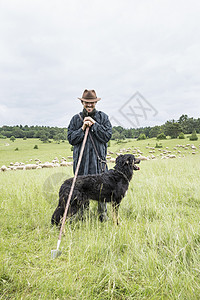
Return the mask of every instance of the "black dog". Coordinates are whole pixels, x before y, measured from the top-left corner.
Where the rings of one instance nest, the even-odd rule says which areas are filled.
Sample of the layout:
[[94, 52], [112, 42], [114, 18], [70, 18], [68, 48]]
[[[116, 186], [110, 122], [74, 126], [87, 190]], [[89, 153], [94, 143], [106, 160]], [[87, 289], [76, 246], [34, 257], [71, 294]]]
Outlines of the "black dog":
[[[128, 154], [123, 155], [119, 155], [116, 160], [116, 164], [113, 169], [101, 174], [89, 175], [78, 176], [75, 185], [74, 189], [70, 203], [67, 215], [70, 217], [76, 214], [84, 205], [89, 199], [98, 201], [107, 202], [111, 202], [113, 207], [114, 217], [117, 224], [119, 223], [118, 218], [118, 211], [120, 203], [125, 194], [128, 189], [129, 183], [132, 178], [133, 170], [139, 170], [139, 167], [135, 165], [140, 163], [140, 160], [135, 158], [134, 155]], [[57, 207], [53, 214], [51, 219], [51, 223], [54, 224], [59, 225], [64, 213], [70, 190], [72, 184], [73, 178], [69, 178], [62, 185], [59, 192], [59, 202]]]

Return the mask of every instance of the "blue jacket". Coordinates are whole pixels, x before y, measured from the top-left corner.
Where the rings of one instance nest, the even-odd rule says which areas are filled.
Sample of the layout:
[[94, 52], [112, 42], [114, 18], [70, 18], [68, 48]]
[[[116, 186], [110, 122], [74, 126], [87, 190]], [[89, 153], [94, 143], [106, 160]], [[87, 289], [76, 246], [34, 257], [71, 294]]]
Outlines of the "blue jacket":
[[[91, 135], [97, 150], [99, 157], [104, 161], [106, 160], [107, 150], [107, 143], [110, 139], [112, 135], [112, 127], [108, 117], [105, 113], [100, 111], [96, 111], [94, 118], [96, 123], [91, 126], [89, 131]], [[81, 128], [83, 124], [83, 114], [81, 111], [81, 119], [78, 113], [72, 118], [68, 127], [68, 140], [70, 144], [74, 146], [73, 153], [73, 170], [75, 174], [75, 172], [82, 144], [84, 137], [85, 132]], [[82, 159], [79, 170], [78, 175], [96, 174], [102, 172], [102, 167], [105, 167], [105, 163], [101, 165], [97, 157], [94, 147], [92, 143], [89, 135], [88, 135], [84, 150]]]

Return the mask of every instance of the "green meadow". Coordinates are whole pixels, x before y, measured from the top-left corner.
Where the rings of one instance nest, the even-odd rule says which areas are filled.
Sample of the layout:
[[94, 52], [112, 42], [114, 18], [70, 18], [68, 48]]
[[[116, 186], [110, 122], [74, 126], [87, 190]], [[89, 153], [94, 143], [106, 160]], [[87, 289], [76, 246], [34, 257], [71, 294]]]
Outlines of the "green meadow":
[[[6, 171], [0, 173], [0, 299], [136, 299], [200, 299], [200, 156], [199, 141], [192, 142], [187, 138], [183, 140], [170, 140], [158, 141], [151, 139], [142, 141], [126, 140], [121, 145], [112, 140], [108, 151], [118, 152], [123, 148], [139, 148], [144, 156], [151, 155], [149, 147], [155, 147], [157, 143], [161, 143], [163, 148], [156, 148], [153, 154], [156, 158], [148, 161], [140, 161], [140, 171], [135, 172], [126, 196], [122, 201], [119, 211], [120, 217], [120, 226], [114, 226], [110, 206], [108, 205], [109, 220], [103, 224], [99, 222], [97, 214], [97, 203], [91, 201], [89, 214], [85, 215], [84, 221], [76, 221], [71, 224], [66, 222], [65, 231], [61, 243], [62, 256], [52, 260], [50, 251], [56, 249], [59, 231], [50, 225], [51, 216], [57, 204], [59, 187], [66, 178], [72, 176], [72, 167], [59, 167], [50, 169]], [[0, 166], [16, 162], [33, 163], [35, 159], [39, 159], [43, 162], [51, 161], [56, 157], [60, 159], [72, 155], [71, 146], [66, 142], [58, 144], [54, 142], [45, 144], [36, 139], [25, 140], [17, 139], [13, 143], [8, 139], [0, 139]], [[177, 158], [169, 159], [161, 159], [160, 153], [167, 147]], [[175, 147], [179, 145], [193, 144], [197, 147], [194, 155], [191, 148]], [[38, 149], [34, 149], [34, 145], [38, 145]], [[113, 164], [108, 163], [111, 169]]]

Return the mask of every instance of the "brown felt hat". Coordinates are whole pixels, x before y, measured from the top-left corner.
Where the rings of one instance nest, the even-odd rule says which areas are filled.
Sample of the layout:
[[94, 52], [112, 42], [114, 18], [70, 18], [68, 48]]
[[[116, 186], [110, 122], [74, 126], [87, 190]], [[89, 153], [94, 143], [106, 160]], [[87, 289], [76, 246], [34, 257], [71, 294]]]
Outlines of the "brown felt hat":
[[88, 90], [86, 89], [83, 93], [82, 98], [77, 98], [83, 101], [90, 102], [95, 102], [100, 100], [102, 98], [97, 98], [95, 90]]

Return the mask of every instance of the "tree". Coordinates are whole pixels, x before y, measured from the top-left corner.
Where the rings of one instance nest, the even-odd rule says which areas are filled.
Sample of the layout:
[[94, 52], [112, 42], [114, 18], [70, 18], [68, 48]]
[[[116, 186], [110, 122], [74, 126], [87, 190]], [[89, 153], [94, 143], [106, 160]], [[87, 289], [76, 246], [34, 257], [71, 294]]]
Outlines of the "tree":
[[182, 132], [185, 133], [192, 133], [192, 131], [197, 129], [196, 127], [198, 127], [197, 122], [198, 121], [193, 118], [189, 118], [188, 115], [183, 115], [179, 118], [178, 122], [180, 125], [182, 129]]
[[112, 140], [118, 140], [120, 136], [120, 133], [117, 131], [115, 131], [112, 135]]
[[159, 134], [158, 133], [157, 138], [158, 140], [165, 139], [166, 139], [166, 136], [163, 132]]
[[146, 135], [143, 133], [141, 133], [138, 138], [137, 140], [145, 140], [146, 139]]
[[173, 120], [171, 121], [167, 121], [164, 126], [164, 132], [167, 137], [167, 135], [170, 136], [172, 138], [177, 138], [180, 133], [181, 133], [182, 129], [179, 123], [178, 123]]
[[149, 133], [149, 137], [152, 138], [153, 137], [157, 137], [160, 132], [161, 134], [161, 130], [160, 126], [155, 126], [153, 127], [152, 127]]
[[183, 132], [182, 131], [179, 135], [179, 139], [185, 139], [185, 136]]
[[39, 135], [40, 140], [44, 142], [44, 143], [47, 142], [48, 142], [49, 134], [44, 131], [41, 131]]
[[60, 140], [65, 140], [65, 138], [64, 134], [60, 133], [56, 134], [58, 135], [53, 136], [53, 139], [58, 142], [60, 142]]
[[191, 133], [190, 140], [193, 141], [198, 140], [198, 137], [196, 133], [196, 130], [193, 130], [192, 135]]
[[13, 136], [11, 136], [10, 139], [13, 143], [14, 142], [16, 138]]

